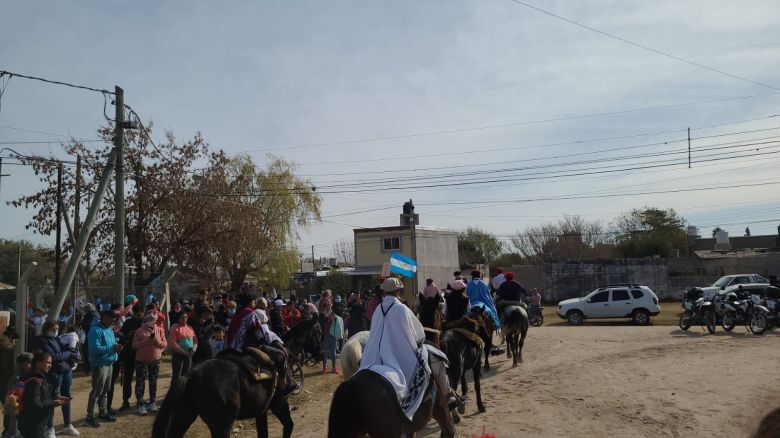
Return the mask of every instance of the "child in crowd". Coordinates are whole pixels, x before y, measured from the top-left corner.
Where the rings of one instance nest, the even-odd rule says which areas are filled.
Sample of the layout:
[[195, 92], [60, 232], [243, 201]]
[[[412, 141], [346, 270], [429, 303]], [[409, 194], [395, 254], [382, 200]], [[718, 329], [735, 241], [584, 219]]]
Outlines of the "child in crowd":
[[216, 325], [213, 329], [212, 337], [209, 342], [211, 347], [212, 358], [218, 354], [225, 349], [225, 332], [223, 326]]
[[65, 330], [65, 333], [61, 334], [58, 339], [62, 349], [69, 351], [71, 354], [68, 360], [72, 372], [76, 370], [78, 363], [81, 359], [80, 351], [78, 346], [79, 342], [79, 336], [74, 326], [68, 325]]
[[[20, 354], [16, 357], [15, 375], [9, 384], [14, 385], [19, 381], [20, 376], [25, 375], [32, 370], [32, 363], [33, 357], [32, 353], [25, 352]], [[17, 413], [8, 403], [8, 399], [4, 400], [5, 405], [4, 428], [2, 437], [13, 437], [17, 436]]]

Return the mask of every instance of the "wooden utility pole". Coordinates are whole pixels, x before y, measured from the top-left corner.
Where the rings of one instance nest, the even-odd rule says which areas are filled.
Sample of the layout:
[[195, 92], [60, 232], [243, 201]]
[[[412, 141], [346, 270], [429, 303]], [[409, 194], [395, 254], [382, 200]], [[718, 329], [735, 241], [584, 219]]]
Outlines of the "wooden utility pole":
[[124, 173], [123, 169], [124, 149], [124, 108], [123, 89], [116, 85], [115, 90], [115, 123], [114, 144], [116, 149], [115, 172], [115, 255], [114, 253], [115, 265], [114, 302], [124, 304], [124, 274], [125, 262], [124, 251], [125, 223], [124, 200]]
[[56, 232], [55, 255], [54, 289], [55, 291], [59, 289], [62, 258], [61, 237], [62, 213], [62, 207], [63, 203], [62, 196], [62, 177], [63, 165], [58, 163], [57, 178], [57, 186], [56, 197], [57, 201], [56, 210]]

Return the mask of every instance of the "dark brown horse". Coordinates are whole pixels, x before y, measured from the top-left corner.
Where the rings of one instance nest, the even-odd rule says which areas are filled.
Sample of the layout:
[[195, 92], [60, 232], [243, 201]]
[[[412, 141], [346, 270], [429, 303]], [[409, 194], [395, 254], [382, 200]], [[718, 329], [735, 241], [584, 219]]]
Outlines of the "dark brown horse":
[[513, 358], [513, 367], [523, 362], [522, 351], [524, 345], [524, 341], [527, 335], [529, 326], [529, 319], [526, 310], [520, 306], [509, 306], [504, 310], [505, 316], [502, 325], [502, 332], [506, 338], [507, 350], [507, 357]]
[[316, 319], [305, 319], [289, 330], [282, 338], [284, 342], [284, 346], [289, 353], [291, 360], [302, 363], [306, 360], [306, 356], [313, 361], [319, 361], [322, 356], [322, 331]]
[[448, 400], [446, 394], [450, 391], [438, 387], [433, 377], [431, 377], [426, 393], [420, 406], [411, 421], [406, 416], [401, 409], [392, 385], [383, 377], [369, 370], [361, 370], [351, 378], [341, 383], [334, 393], [329, 414], [327, 437], [332, 438], [362, 438], [367, 434], [373, 438], [396, 438], [400, 436], [414, 437], [416, 432], [425, 428], [431, 418], [435, 418], [441, 428], [441, 437], [450, 438], [455, 436], [455, 430], [447, 404]]
[[250, 370], [233, 360], [223, 356], [207, 360], [195, 366], [184, 376], [178, 379], [174, 388], [168, 391], [154, 423], [152, 438], [183, 438], [191, 425], [199, 415], [209, 428], [212, 438], [229, 438], [235, 420], [255, 419], [258, 437], [268, 438], [267, 411], [270, 409], [283, 425], [283, 437], [288, 438], [292, 436], [293, 423], [288, 402], [279, 395], [281, 388], [277, 388], [276, 368], [271, 365], [260, 368], [268, 377], [257, 382]]
[[426, 298], [421, 292], [418, 299], [419, 301], [419, 319], [423, 327], [438, 330], [440, 330], [443, 317], [440, 306], [443, 300], [440, 294], [437, 293], [434, 297]]
[[[446, 323], [440, 339], [440, 348], [447, 356], [450, 365], [447, 371], [449, 381], [453, 391], [457, 392], [458, 384], [462, 387], [462, 395], [464, 400], [468, 392], [466, 377], [467, 371], [471, 369], [477, 401], [478, 412], [486, 412], [481, 396], [481, 356], [483, 352], [483, 343], [478, 333], [479, 329], [479, 322], [475, 319], [466, 316], [460, 320]], [[462, 415], [465, 409], [462, 405], [458, 410]], [[453, 413], [453, 419], [458, 423], [459, 417]]]

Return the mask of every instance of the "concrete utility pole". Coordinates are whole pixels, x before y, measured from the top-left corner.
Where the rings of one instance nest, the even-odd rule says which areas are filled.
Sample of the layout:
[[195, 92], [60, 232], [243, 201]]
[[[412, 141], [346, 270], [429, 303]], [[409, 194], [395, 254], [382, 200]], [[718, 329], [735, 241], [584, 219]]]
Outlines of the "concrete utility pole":
[[1, 188], [2, 179], [3, 177], [7, 177], [11, 175], [9, 174], [3, 174], [2, 171], [2, 166], [3, 160], [1, 156], [0, 159], [0, 186]]
[[[75, 182], [75, 195], [74, 218], [74, 226], [75, 231], [73, 241], [71, 242], [71, 246], [75, 246], [75, 241], [78, 239], [80, 226], [80, 215], [81, 193], [81, 156], [77, 155]], [[76, 315], [75, 308], [80, 286], [81, 276], [81, 262], [77, 270], [73, 290], [73, 307], [74, 311], [72, 313], [74, 324], [76, 321]]]
[[55, 291], [59, 288], [62, 258], [61, 239], [61, 230], [63, 206], [62, 193], [62, 174], [63, 168], [62, 163], [58, 164], [57, 179], [57, 186], [56, 197], [57, 201], [56, 212], [56, 232], [55, 255], [54, 287]]
[[80, 232], [70, 256], [58, 290], [56, 289], [49, 315], [52, 320], [57, 320], [71, 285], [74, 279], [77, 269], [91, 233], [94, 227], [98, 210], [101, 203], [107, 191], [113, 172], [117, 153], [115, 146], [110, 153], [85, 220], [83, 228]]
[[26, 351], [27, 325], [27, 312], [28, 290], [27, 282], [37, 267], [37, 262], [32, 262], [30, 266], [25, 270], [24, 274], [20, 275], [17, 281], [16, 300], [16, 312], [15, 327], [19, 337], [16, 347], [16, 354]]
[[124, 247], [125, 229], [124, 192], [124, 173], [123, 169], [124, 149], [124, 108], [123, 89], [116, 85], [115, 90], [115, 124], [114, 143], [116, 152], [115, 165], [115, 255], [115, 268], [114, 301], [123, 304], [124, 302], [124, 280], [125, 258]]

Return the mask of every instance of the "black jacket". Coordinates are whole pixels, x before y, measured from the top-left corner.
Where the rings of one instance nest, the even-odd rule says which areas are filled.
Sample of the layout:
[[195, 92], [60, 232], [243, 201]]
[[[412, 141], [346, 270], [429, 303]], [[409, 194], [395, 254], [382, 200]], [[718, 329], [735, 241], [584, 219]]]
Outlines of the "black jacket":
[[58, 339], [47, 336], [43, 334], [34, 338], [33, 343], [32, 351], [41, 350], [49, 354], [52, 358], [52, 367], [50, 373], [59, 374], [66, 374], [71, 368], [68, 361], [71, 356], [71, 352], [60, 346]]
[[269, 311], [269, 317], [270, 327], [272, 331], [281, 337], [284, 332], [284, 324], [282, 316], [279, 307], [273, 306]]
[[23, 401], [23, 409], [18, 418], [19, 429], [23, 431], [27, 430], [45, 428], [51, 410], [54, 406], [54, 401], [51, 397], [51, 392], [43, 374], [34, 371], [23, 375], [18, 379], [22, 381], [33, 377], [41, 380], [31, 380], [25, 386]]
[[143, 319], [136, 319], [131, 317], [130, 319], [125, 320], [120, 330], [120, 334], [118, 342], [123, 345], [123, 349], [119, 355], [120, 360], [127, 363], [131, 363], [135, 361], [135, 356], [136, 350], [132, 348], [132, 343], [135, 332], [143, 325]]
[[497, 292], [495, 297], [508, 301], [519, 301], [526, 296], [527, 292], [526, 289], [518, 282], [513, 280], [511, 281], [506, 281], [502, 283]]

